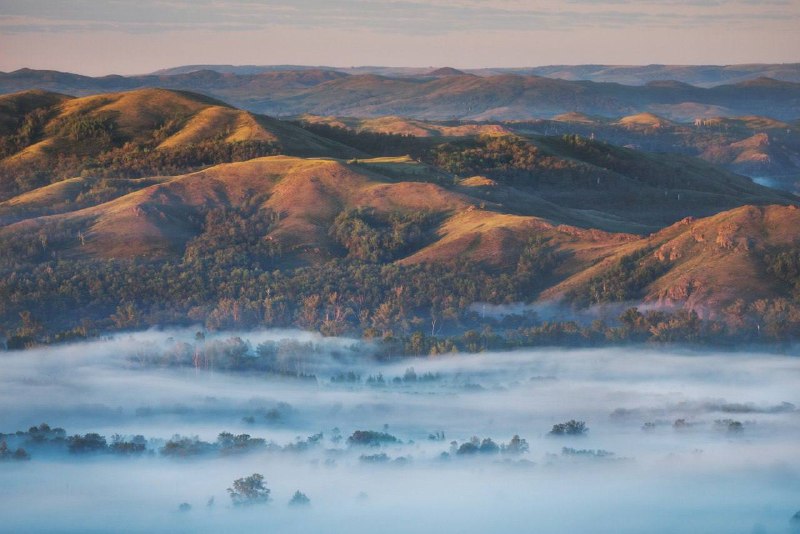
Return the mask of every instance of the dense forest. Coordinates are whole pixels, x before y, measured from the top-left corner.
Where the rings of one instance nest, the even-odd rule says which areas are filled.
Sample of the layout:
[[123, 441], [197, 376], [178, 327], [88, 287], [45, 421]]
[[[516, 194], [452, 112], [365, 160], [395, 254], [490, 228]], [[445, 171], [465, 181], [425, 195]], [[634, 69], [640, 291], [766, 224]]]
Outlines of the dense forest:
[[[470, 263], [448, 265], [387, 263], [397, 251], [418, 246], [426, 237], [418, 223], [426, 214], [410, 220], [399, 216], [383, 221], [364, 211], [342, 213], [330, 230], [343, 249], [342, 257], [319, 266], [281, 270], [281, 247], [253, 236], [265, 235], [275, 218], [269, 212], [217, 209], [207, 212], [200, 234], [188, 244], [180, 261], [49, 259], [40, 241], [9, 240], [1, 245], [13, 253], [4, 257], [0, 311], [10, 348], [95, 335], [103, 331], [171, 324], [202, 324], [210, 330], [293, 326], [333, 335], [352, 335], [383, 339], [395, 354], [423, 355], [458, 350], [469, 351], [549, 344], [589, 345], [629, 341], [720, 343], [771, 341], [784, 342], [799, 338], [800, 324], [800, 248], [764, 256], [764, 269], [774, 273], [793, 291], [782, 299], [735, 303], [711, 319], [701, 319], [694, 311], [625, 309], [616, 304], [636, 301], [645, 286], [662, 267], [639, 254], [623, 257], [602, 276], [591, 280], [583, 292], [571, 292], [555, 313], [537, 313], [535, 307], [502, 316], [485, 316], [474, 303], [509, 304], [534, 301], [559, 259], [546, 241], [534, 237], [524, 248], [513, 271], [497, 273]], [[592, 304], [592, 313], [580, 312]]]

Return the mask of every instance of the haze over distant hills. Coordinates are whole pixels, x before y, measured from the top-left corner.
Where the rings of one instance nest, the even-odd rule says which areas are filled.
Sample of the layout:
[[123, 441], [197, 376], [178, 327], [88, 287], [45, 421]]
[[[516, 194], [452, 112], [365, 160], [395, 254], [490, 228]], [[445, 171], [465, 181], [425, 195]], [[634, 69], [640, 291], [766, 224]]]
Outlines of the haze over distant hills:
[[338, 70], [276, 68], [265, 72], [246, 74], [201, 70], [180, 73], [125, 77], [111, 76], [96, 78], [50, 71], [21, 70], [0, 75], [0, 92], [7, 93], [30, 89], [41, 89], [75, 95], [84, 95], [146, 87], [160, 87], [200, 92], [254, 112], [280, 116], [311, 114], [368, 117], [395, 115], [427, 119], [515, 120], [546, 118], [569, 112], [577, 112], [616, 118], [642, 112], [652, 112], [674, 120], [692, 120], [698, 117], [764, 115], [781, 120], [796, 120], [800, 115], [800, 84], [761, 77], [708, 88], [698, 87], [675, 81], [652, 81], [644, 85], [625, 85], [587, 81], [571, 81], [525, 74], [507, 73], [478, 76], [453, 69], [431, 69], [412, 75], [362, 73], [352, 74]]
[[[652, 81], [672, 80], [703, 87], [741, 82], [761, 77], [767, 77], [783, 81], [800, 82], [800, 63], [780, 64], [696, 65], [554, 65], [534, 67], [459, 69], [464, 72], [484, 76], [504, 73], [542, 76], [560, 79], [618, 83], [628, 85], [643, 85]], [[255, 65], [188, 65], [158, 70], [153, 75], [167, 75], [184, 74], [204, 70], [235, 74], [253, 74], [289, 70], [333, 70], [350, 74], [375, 74], [387, 76], [420, 76], [433, 71], [436, 67], [381, 67], [377, 66], [343, 67], [284, 65], [261, 66]]]

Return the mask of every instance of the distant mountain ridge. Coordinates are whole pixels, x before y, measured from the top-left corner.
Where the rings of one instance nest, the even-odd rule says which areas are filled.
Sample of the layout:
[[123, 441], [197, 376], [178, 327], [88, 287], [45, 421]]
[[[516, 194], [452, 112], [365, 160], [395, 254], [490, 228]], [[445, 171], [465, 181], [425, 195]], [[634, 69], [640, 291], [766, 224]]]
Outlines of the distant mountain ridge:
[[454, 70], [427, 71], [415, 77], [371, 74], [349, 74], [340, 71], [315, 69], [275, 70], [258, 74], [236, 74], [205, 70], [169, 75], [87, 77], [69, 73], [23, 69], [10, 73], [0, 73], [0, 94], [32, 89], [40, 89], [79, 96], [107, 92], [153, 87], [193, 91], [217, 98], [249, 111], [277, 116], [294, 116], [304, 114], [373, 117], [392, 115], [423, 119], [520, 120], [551, 117], [565, 113], [574, 112], [617, 118], [644, 112], [654, 113], [669, 119], [683, 121], [715, 116], [761, 115], [787, 121], [797, 120], [800, 115], [800, 84], [761, 77], [729, 85], [703, 88], [676, 82], [635, 86], [587, 81], [570, 81], [539, 76], [508, 73], [485, 76], [464, 75]]
[[[735, 83], [761, 77], [767, 77], [783, 81], [800, 82], [800, 63], [782, 63], [778, 64], [689, 65], [665, 65], [661, 64], [641, 65], [552, 65], [536, 67], [457, 69], [461, 72], [484, 76], [507, 73], [524, 75], [528, 74], [575, 81], [589, 81], [618, 83], [628, 85], [644, 85], [651, 82], [671, 80], [702, 87]], [[435, 70], [448, 69], [457, 70], [450, 67], [384, 67], [375, 66], [345, 67], [285, 65], [207, 65], [188, 65], [158, 70], [152, 75], [166, 75], [185, 74], [201, 70], [211, 70], [222, 73], [241, 74], [258, 74], [268, 72], [291, 70], [328, 70], [354, 74], [375, 74], [391, 76], [419, 76]]]

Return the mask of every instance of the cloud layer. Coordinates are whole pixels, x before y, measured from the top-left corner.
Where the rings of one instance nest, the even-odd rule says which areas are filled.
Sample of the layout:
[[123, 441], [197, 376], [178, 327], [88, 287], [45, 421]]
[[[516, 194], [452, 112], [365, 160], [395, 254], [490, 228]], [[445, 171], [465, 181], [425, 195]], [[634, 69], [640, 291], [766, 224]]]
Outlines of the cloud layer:
[[283, 27], [386, 31], [400, 35], [431, 34], [450, 32], [501, 30], [529, 31], [536, 30], [569, 31], [584, 28], [624, 28], [629, 25], [674, 29], [690, 27], [713, 29], [735, 24], [745, 29], [760, 25], [790, 29], [800, 20], [800, 4], [795, 0], [749, 1], [655, 0], [635, 2], [628, 0], [582, 0], [530, 2], [499, 0], [478, 2], [471, 0], [436, 0], [424, 2], [401, 0], [196, 0], [158, 0], [102, 2], [83, 0], [72, 2], [55, 2], [34, 0], [5, 2], [0, 9], [0, 27], [7, 32], [75, 32], [105, 30], [132, 32], [194, 31], [198, 30], [237, 31]]
[[450, 65], [462, 67], [501, 66], [527, 66], [562, 63], [716, 63], [796, 61], [800, 42], [800, 0], [726, 0], [574, 0], [562, 1], [484, 0], [161, 0], [74, 1], [6, 0], [0, 6], [0, 69], [7, 70], [24, 66], [79, 70], [86, 73], [132, 73], [189, 63], [298, 63], [343, 66], [367, 64], [402, 66]]

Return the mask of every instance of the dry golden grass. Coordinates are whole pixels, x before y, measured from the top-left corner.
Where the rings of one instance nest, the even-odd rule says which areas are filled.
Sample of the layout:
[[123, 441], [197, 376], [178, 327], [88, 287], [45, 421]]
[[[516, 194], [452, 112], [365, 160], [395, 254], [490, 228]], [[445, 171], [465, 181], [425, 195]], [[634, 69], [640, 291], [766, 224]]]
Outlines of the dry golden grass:
[[262, 126], [250, 113], [230, 108], [218, 106], [211, 106], [198, 112], [177, 132], [160, 144], [158, 148], [170, 148], [198, 143], [216, 138], [223, 135], [226, 142], [256, 141], [275, 142], [279, 141], [277, 136]]
[[686, 219], [650, 236], [620, 246], [602, 262], [578, 273], [546, 291], [542, 298], [555, 299], [574, 288], [579, 287], [614, 265], [621, 257], [646, 248], [652, 249], [648, 256], [653, 260], [668, 263], [669, 269], [646, 289], [645, 300], [666, 304], [682, 303], [701, 312], [723, 307], [739, 298], [750, 299], [765, 296], [780, 296], [780, 288], [772, 286], [767, 277], [763, 276], [761, 257], [770, 247], [800, 244], [800, 209], [793, 206], [744, 206], [702, 219]]
[[[118, 146], [130, 141], [145, 143], [152, 142], [157, 131], [168, 124], [172, 132], [157, 148], [172, 148], [220, 139], [226, 142], [256, 141], [273, 143], [283, 152], [305, 157], [333, 156], [338, 157], [355, 157], [364, 156], [360, 152], [331, 140], [317, 136], [290, 123], [236, 109], [205, 96], [186, 92], [158, 89], [142, 89], [126, 92], [105, 94], [79, 98], [70, 98], [59, 95], [50, 98], [53, 109], [52, 116], [44, 127], [44, 139], [3, 160], [1, 164], [9, 170], [28, 165], [45, 165], [56, 154], [75, 154], [82, 157], [91, 156], [109, 148], [106, 144], [93, 145], [91, 140], [72, 139], [60, 126], [73, 118], [96, 118], [115, 121], [114, 143]], [[0, 127], [2, 127], [4, 108], [0, 100]], [[21, 117], [15, 115], [14, 123]]]
[[[773, 295], [779, 290], [766, 283], [759, 258], [769, 246], [798, 244], [800, 208], [776, 206], [745, 206], [699, 220], [686, 219], [645, 238], [562, 224], [570, 219], [564, 210], [533, 197], [524, 203], [537, 206], [534, 216], [509, 213], [503, 194], [514, 195], [514, 191], [480, 175], [463, 180], [455, 187], [443, 187], [425, 179], [433, 170], [407, 157], [350, 160], [275, 156], [216, 166], [181, 176], [161, 178], [158, 183], [96, 206], [43, 217], [35, 214], [49, 205], [66, 204], [84, 187], [78, 177], [30, 192], [0, 204], [0, 216], [9, 211], [30, 218], [0, 228], [1, 233], [33, 232], [62, 220], [84, 230], [85, 244], [76, 243], [66, 254], [104, 258], [175, 257], [199, 230], [197, 222], [205, 210], [216, 207], [238, 207], [256, 198], [280, 217], [270, 237], [280, 241], [291, 265], [324, 262], [338, 252], [328, 232], [336, 216], [348, 209], [365, 206], [383, 214], [422, 211], [439, 215], [433, 242], [400, 261], [404, 264], [474, 262], [491, 269], [513, 268], [523, 247], [534, 236], [544, 237], [562, 259], [554, 275], [560, 282], [544, 292], [542, 299], [554, 299], [614, 266], [622, 256], [647, 248], [652, 259], [669, 265], [669, 269], [646, 289], [646, 300], [668, 303], [681, 302], [700, 310], [707, 306], [719, 307], [739, 297]], [[223, 128], [235, 140], [273, 134], [283, 142], [303, 143], [305, 133], [277, 121], [210, 104], [204, 106], [168, 141], [169, 145], [196, 142]], [[90, 102], [98, 108], [121, 104], [105, 97]], [[591, 210], [579, 211], [587, 221], [596, 215]], [[136, 121], [146, 120], [143, 113], [136, 112]], [[161, 91], [150, 96], [167, 98]], [[493, 196], [480, 195], [489, 189]]]
[[675, 125], [672, 122], [656, 115], [651, 113], [640, 113], [633, 115], [624, 117], [618, 121], [619, 125], [627, 127], [638, 127], [661, 128]]
[[570, 112], [555, 116], [552, 120], [560, 122], [574, 123], [585, 124], [597, 124], [604, 121], [598, 118], [592, 117], [583, 113], [577, 112]]
[[84, 178], [72, 178], [48, 185], [20, 195], [0, 203], [0, 207], [12, 208], [24, 210], [31, 208], [42, 208], [68, 200], [73, 199], [84, 189]]
[[467, 187], [495, 187], [499, 184], [495, 180], [482, 176], [474, 176], [472, 177], [466, 178], [459, 181], [459, 185]]
[[[43, 217], [5, 227], [4, 232], [15, 232], [62, 218], [85, 227], [86, 244], [73, 253], [107, 258], [130, 257], [158, 257], [177, 253], [197, 230], [188, 221], [205, 209], [221, 206], [239, 206], [254, 197], [264, 197], [263, 206], [281, 215], [272, 237], [281, 241], [290, 254], [294, 251], [303, 261], [312, 262], [325, 260], [334, 250], [328, 231], [335, 217], [344, 210], [359, 207], [370, 207], [380, 213], [423, 211], [440, 215], [444, 220], [437, 242], [407, 260], [443, 262], [467, 259], [495, 266], [506, 266], [516, 261], [520, 246], [535, 232], [547, 232], [557, 237], [560, 245], [572, 247], [581, 262], [594, 260], [604, 241], [615, 242], [621, 239], [613, 234], [554, 225], [542, 219], [500, 213], [477, 208], [485, 203], [463, 193], [425, 182], [386, 180], [375, 168], [382, 166], [425, 167], [405, 158], [383, 158], [353, 165], [339, 160], [276, 156], [217, 166], [198, 172], [171, 178], [103, 204], [52, 217]], [[17, 202], [45, 201], [49, 196], [63, 194], [69, 183], [28, 195]]]
[[335, 127], [346, 128], [357, 131], [399, 135], [409, 135], [425, 138], [450, 138], [469, 137], [479, 135], [507, 135], [511, 132], [503, 126], [498, 124], [445, 124], [434, 121], [427, 121], [395, 116], [386, 116], [368, 119], [344, 118], [327, 116], [303, 115], [300, 120], [312, 124], [324, 124]]

